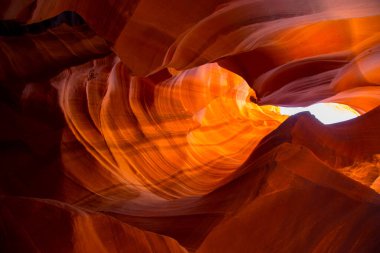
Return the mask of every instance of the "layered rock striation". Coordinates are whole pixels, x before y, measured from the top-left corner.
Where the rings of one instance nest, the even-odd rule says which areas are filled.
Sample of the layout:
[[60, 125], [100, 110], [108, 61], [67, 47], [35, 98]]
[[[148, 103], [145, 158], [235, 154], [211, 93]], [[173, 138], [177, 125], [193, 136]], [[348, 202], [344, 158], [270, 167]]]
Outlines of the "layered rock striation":
[[[380, 4], [377, 0], [319, 1], [298, 0], [180, 1], [113, 1], [107, 0], [85, 1], [4, 1], [0, 2], [0, 111], [3, 118], [0, 129], [0, 252], [343, 252], [380, 252], [380, 162], [380, 90], [379, 86]], [[281, 114], [278, 106], [303, 106], [326, 102], [345, 104], [361, 114], [358, 118], [331, 125], [324, 125], [307, 112], [288, 117]]]

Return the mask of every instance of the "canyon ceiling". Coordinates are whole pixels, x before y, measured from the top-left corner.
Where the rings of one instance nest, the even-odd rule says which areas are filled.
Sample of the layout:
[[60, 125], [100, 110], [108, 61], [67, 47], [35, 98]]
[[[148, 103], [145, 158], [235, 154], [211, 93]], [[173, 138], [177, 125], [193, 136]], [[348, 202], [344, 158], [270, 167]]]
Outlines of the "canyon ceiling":
[[[372, 0], [76, 0], [0, 0], [0, 217], [0, 252], [38, 253], [97, 252], [194, 252], [325, 253], [380, 253], [380, 0]], [[360, 114], [358, 118], [325, 126], [307, 111], [291, 116], [281, 115], [279, 106], [294, 107], [311, 105], [317, 103], [336, 103], [346, 105]]]

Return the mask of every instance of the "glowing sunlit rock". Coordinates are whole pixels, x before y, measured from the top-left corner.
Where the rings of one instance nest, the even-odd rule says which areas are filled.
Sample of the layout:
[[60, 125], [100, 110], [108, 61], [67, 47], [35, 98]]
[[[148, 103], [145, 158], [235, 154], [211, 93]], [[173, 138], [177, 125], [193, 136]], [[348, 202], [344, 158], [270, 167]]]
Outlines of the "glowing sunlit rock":
[[[249, 252], [378, 253], [380, 228], [380, 173], [379, 169], [380, 139], [380, 0], [242, 0], [120, 1], [98, 0], [4, 0], [0, 5], [0, 154], [0, 252], [40, 253], [135, 252], [141, 253], [168, 252]], [[307, 113], [291, 114], [306, 109], [316, 116]]]
[[[95, 159], [125, 187], [125, 191], [152, 192], [160, 197], [173, 198], [205, 194], [219, 186], [246, 160], [260, 140], [278, 126], [287, 117], [279, 114], [275, 106], [260, 106], [250, 102], [248, 98], [253, 91], [241, 77], [214, 64], [208, 64], [185, 71], [153, 86], [149, 78], [129, 77], [122, 63], [115, 59], [116, 63], [111, 70], [112, 58], [84, 65], [63, 73], [56, 81], [55, 86], [59, 87], [61, 105], [70, 129], [76, 137]], [[64, 162], [70, 175], [87, 185], [87, 177], [75, 166], [71, 166], [74, 154], [69, 149], [64, 154]], [[88, 81], [88, 73], [94, 71], [97, 78]]]

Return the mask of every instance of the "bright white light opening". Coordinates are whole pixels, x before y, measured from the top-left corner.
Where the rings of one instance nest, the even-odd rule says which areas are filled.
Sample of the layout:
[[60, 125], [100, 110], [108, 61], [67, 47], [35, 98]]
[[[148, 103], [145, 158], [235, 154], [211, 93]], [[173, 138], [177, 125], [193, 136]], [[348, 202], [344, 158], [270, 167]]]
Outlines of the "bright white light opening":
[[304, 111], [308, 111], [316, 117], [320, 121], [324, 124], [332, 124], [344, 121], [346, 121], [357, 117], [361, 115], [357, 111], [346, 105], [334, 103], [319, 103], [306, 107], [279, 107], [281, 115], [293, 115]]

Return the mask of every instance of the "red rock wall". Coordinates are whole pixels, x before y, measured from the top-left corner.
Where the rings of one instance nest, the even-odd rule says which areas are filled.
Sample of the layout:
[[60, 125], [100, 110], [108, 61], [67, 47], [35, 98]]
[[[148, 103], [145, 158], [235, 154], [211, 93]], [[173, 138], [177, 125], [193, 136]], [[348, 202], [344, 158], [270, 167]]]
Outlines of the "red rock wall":
[[[284, 0], [256, 1], [105, 1], [10, 1], [0, 0], [0, 109], [3, 119], [0, 125], [0, 252], [285, 252], [380, 252], [380, 164], [380, 115], [379, 60], [380, 4], [377, 0], [319, 1]], [[334, 102], [349, 105], [363, 115], [355, 119], [332, 125], [323, 125], [307, 112], [290, 117], [280, 115], [277, 105], [306, 106], [317, 102]]]

